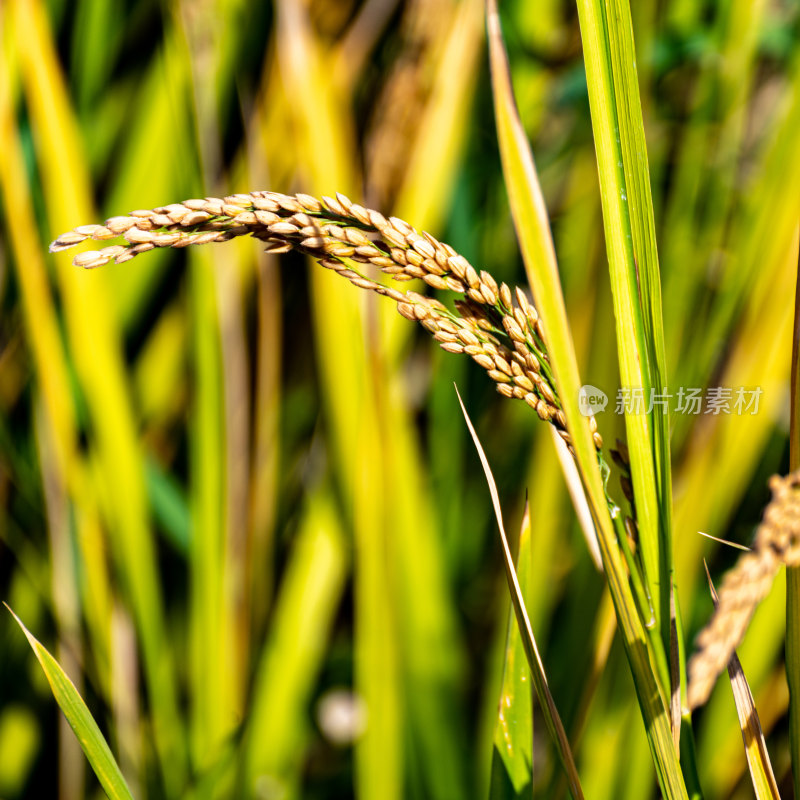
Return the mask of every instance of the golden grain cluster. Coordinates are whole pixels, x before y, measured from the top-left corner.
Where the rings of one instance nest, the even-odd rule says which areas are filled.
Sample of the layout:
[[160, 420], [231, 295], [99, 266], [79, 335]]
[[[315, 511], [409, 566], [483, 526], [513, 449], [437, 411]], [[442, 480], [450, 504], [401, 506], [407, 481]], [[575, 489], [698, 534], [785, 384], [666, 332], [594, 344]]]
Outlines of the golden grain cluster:
[[[264, 191], [218, 198], [195, 199], [108, 219], [103, 225], [83, 225], [58, 237], [49, 248], [55, 253], [89, 240], [103, 241], [121, 237], [127, 242], [77, 254], [73, 260], [76, 265], [87, 268], [128, 261], [140, 253], [159, 247], [176, 248], [229, 240], [247, 234], [265, 242], [268, 252], [279, 253], [294, 249], [310, 255], [358, 287], [393, 299], [402, 315], [423, 325], [448, 353], [466, 353], [485, 369], [503, 396], [524, 400], [542, 419], [551, 422], [569, 446], [570, 439], [550, 368], [544, 330], [539, 316], [521, 289], [512, 290], [485, 271], [478, 272], [464, 257], [426, 232], [420, 233], [404, 221], [358, 205], [341, 194], [320, 200], [306, 194], [288, 195]], [[401, 292], [354, 269], [355, 264], [370, 265], [398, 281], [422, 280], [434, 289], [458, 293], [453, 312], [442, 303], [413, 291]], [[597, 448], [603, 445], [593, 417], [590, 421]]]

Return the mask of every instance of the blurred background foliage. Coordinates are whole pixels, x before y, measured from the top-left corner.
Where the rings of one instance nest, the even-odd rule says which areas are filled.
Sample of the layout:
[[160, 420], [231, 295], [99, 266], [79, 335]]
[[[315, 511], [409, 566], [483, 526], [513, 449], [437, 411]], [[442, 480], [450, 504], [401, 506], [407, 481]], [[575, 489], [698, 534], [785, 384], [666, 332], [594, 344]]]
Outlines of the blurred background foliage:
[[[137, 797], [468, 798], [488, 793], [509, 608], [489, 497], [452, 389], [457, 381], [493, 465], [510, 529], [519, 529], [526, 493], [532, 506], [528, 606], [557, 704], [573, 739], [586, 795], [638, 799], [655, 794], [653, 771], [624, 654], [609, 638], [603, 584], [581, 538], [547, 430], [524, 404], [504, 402], [476, 366], [442, 352], [378, 298], [365, 296], [297, 255], [266, 256], [254, 242], [150, 254], [129, 264], [85, 273], [45, 251], [51, 238], [77, 225], [190, 197], [263, 189], [347, 195], [433, 233], [503, 281], [524, 282], [499, 165], [485, 53], [481, 2], [474, 0], [278, 0], [266, 4], [235, 0], [4, 0], [0, 16], [0, 594], [59, 659], [90, 704]], [[748, 543], [767, 497], [766, 476], [788, 465], [788, 379], [800, 209], [800, 7], [791, 0], [643, 0], [632, 7], [662, 267], [670, 387], [762, 387], [757, 415], [674, 415], [675, 567], [688, 636], [711, 614], [701, 558], [719, 575], [736, 558], [697, 531]], [[608, 443], [622, 432], [622, 418], [613, 412], [619, 382], [591, 126], [575, 8], [562, 0], [509, 0], [501, 5], [517, 95], [547, 198], [583, 379], [610, 395], [598, 427]], [[0, 615], [0, 797], [97, 797], [100, 790], [10, 614]], [[781, 783], [788, 787], [787, 691], [783, 670], [784, 588], [779, 578], [740, 649]], [[699, 770], [708, 798], [750, 796], [735, 709], [723, 680], [697, 722]], [[532, 776], [539, 797], [563, 792], [544, 733], [534, 724]]]

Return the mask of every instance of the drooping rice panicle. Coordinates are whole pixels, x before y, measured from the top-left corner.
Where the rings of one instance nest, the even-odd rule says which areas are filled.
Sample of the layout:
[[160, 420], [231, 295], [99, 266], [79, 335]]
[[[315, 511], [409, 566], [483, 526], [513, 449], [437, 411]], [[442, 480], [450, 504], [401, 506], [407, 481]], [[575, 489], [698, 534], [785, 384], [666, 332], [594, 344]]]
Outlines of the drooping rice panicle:
[[[84, 225], [62, 235], [50, 245], [51, 252], [58, 252], [88, 240], [103, 241], [122, 237], [125, 242], [78, 254], [72, 262], [87, 269], [127, 261], [142, 253], [158, 247], [175, 248], [226, 241], [246, 234], [265, 242], [267, 252], [278, 253], [296, 250], [307, 254], [359, 287], [393, 299], [403, 317], [420, 322], [448, 352], [468, 354], [486, 370], [503, 396], [524, 400], [544, 420], [551, 422], [569, 446], [570, 441], [547, 354], [546, 338], [540, 318], [522, 290], [498, 284], [487, 271], [478, 271], [451, 247], [401, 220], [355, 204], [342, 194], [320, 199], [305, 194], [287, 195], [264, 191], [218, 198], [194, 199], [110, 218], [102, 225]], [[454, 312], [438, 301], [412, 291], [403, 293], [356, 270], [358, 264], [371, 265], [399, 282], [420, 279], [433, 288], [459, 293]], [[593, 416], [590, 421], [597, 449], [603, 446]]]
[[800, 471], [784, 477], [773, 476], [769, 483], [773, 498], [764, 512], [764, 518], [758, 529], [751, 551], [742, 555], [734, 568], [727, 573], [720, 589], [718, 605], [710, 621], [697, 637], [696, 650], [688, 665], [689, 684], [688, 701], [691, 710], [706, 702], [717, 679], [726, 667], [742, 638], [758, 604], [769, 592], [776, 574], [782, 565], [793, 566], [800, 565]]

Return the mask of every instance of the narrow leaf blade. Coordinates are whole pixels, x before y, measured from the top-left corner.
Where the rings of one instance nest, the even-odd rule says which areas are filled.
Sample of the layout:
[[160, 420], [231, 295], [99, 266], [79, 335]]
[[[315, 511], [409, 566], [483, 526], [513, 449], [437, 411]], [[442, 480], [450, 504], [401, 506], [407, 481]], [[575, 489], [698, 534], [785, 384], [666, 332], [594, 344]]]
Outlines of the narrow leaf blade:
[[[796, 796], [800, 796], [800, 567], [787, 565], [786, 614], [786, 676], [790, 691], [789, 719], [790, 735], [790, 747], [793, 781]], [[800, 248], [798, 248], [798, 257], [792, 344], [790, 391], [790, 470], [794, 471], [800, 467]], [[795, 236], [795, 241], [800, 243], [799, 229]]]
[[535, 304], [546, 326], [547, 346], [580, 472], [591, 504], [596, 508], [605, 508], [601, 481], [588, 422], [579, 412], [578, 401], [580, 382], [576, 356], [568, 322], [548, 217], [533, 159], [517, 109], [495, 0], [487, 0], [487, 26], [496, 124], [505, 180], [513, 218]]
[[[728, 673], [732, 688], [751, 778], [757, 800], [781, 800], [753, 696], [737, 654], [734, 652], [728, 664]], [[706, 565], [706, 573], [715, 608], [718, 604], [718, 596]]]
[[46, 648], [35, 638], [11, 609], [6, 605], [27, 638], [47, 678], [55, 699], [73, 730], [90, 764], [106, 794], [112, 800], [133, 800], [133, 797], [107, 743], [84, 701], [69, 678]]
[[486, 10], [495, 115], [504, 174], [517, 233], [535, 300], [546, 327], [548, 349], [576, 460], [597, 531], [604, 565], [637, 691], [660, 784], [666, 798], [685, 798], [686, 789], [674, 745], [663, 688], [654, 672], [655, 653], [640, 620], [616, 539], [604, 492], [597, 456], [587, 421], [578, 408], [578, 394], [581, 384], [545, 208], [533, 158], [515, 103], [508, 61], [502, 38], [496, 0], [487, 0]]
[[[514, 617], [515, 612], [512, 606], [508, 613], [507, 635], [502, 684], [495, 727], [494, 743], [495, 751], [499, 756], [515, 792], [519, 795], [532, 780], [533, 713], [530, 674], [519, 629]], [[529, 509], [527, 503], [520, 533], [517, 560], [517, 573], [524, 596], [530, 578], [531, 536]], [[495, 797], [494, 785], [490, 797]]]
[[567, 778], [574, 800], [581, 800], [583, 795], [577, 770], [565, 731], [548, 685], [547, 679], [531, 627], [519, 581], [513, 561], [503, 521], [498, 491], [487, 458], [458, 391], [456, 388], [460, 406], [481, 462], [489, 488], [501, 538], [505, 566], [511, 597], [512, 604], [520, 631], [522, 641], [545, 722]]

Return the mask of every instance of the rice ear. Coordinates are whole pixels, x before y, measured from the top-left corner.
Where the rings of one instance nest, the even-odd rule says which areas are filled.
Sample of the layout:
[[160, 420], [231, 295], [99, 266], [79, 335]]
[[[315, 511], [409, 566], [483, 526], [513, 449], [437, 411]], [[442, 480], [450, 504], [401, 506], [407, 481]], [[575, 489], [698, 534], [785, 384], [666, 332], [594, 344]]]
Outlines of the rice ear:
[[[110, 218], [104, 225], [85, 225], [61, 235], [50, 246], [51, 252], [59, 252], [89, 240], [107, 240], [121, 235], [126, 242], [77, 254], [72, 263], [85, 268], [124, 262], [147, 250], [216, 243], [248, 234], [266, 243], [268, 252], [279, 253], [295, 250], [305, 253], [358, 287], [392, 299], [403, 316], [420, 323], [448, 353], [465, 353], [485, 369], [503, 396], [523, 400], [544, 420], [550, 422], [571, 448], [565, 419], [550, 368], [542, 322], [523, 291], [497, 282], [487, 271], [475, 269], [464, 257], [425, 231], [421, 234], [405, 221], [358, 205], [341, 193], [319, 199], [304, 194], [286, 195], [264, 190], [222, 198], [206, 197]], [[360, 264], [388, 275], [397, 282], [419, 279], [435, 289], [460, 293], [454, 313], [438, 301], [412, 291], [405, 293], [377, 281], [357, 268]], [[602, 438], [593, 425], [595, 447], [602, 448]]]

